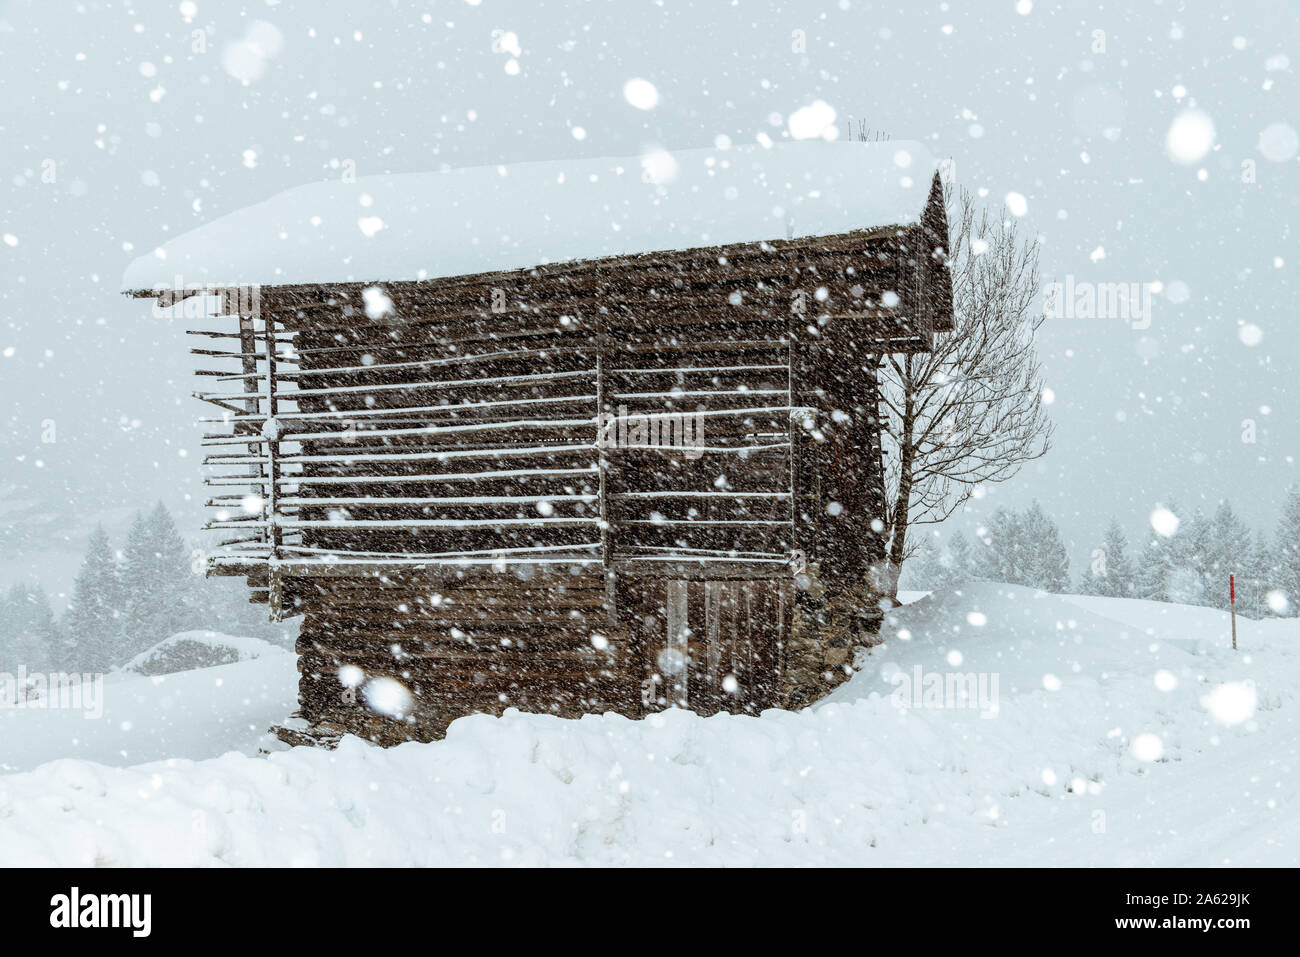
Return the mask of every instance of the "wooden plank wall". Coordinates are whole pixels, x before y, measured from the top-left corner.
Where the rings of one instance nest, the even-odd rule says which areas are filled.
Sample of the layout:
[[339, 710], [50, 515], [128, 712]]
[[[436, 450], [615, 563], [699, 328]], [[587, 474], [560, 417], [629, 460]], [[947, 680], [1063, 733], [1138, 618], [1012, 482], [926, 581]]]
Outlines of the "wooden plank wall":
[[[795, 598], [788, 580], [790, 552], [799, 547], [845, 580], [859, 575], [879, 545], [864, 530], [881, 507], [874, 365], [881, 352], [926, 347], [918, 310], [921, 230], [913, 229], [599, 261], [424, 283], [273, 288], [262, 291], [262, 334], [278, 358], [268, 381], [265, 356], [206, 350], [242, 364], [206, 397], [225, 410], [234, 432], [208, 436], [218, 487], [212, 504], [230, 512], [241, 471], [259, 497], [276, 487], [276, 521], [264, 512], [212, 523], [244, 534], [226, 568], [265, 588], [269, 555], [328, 568], [333, 555], [357, 563], [423, 559], [452, 561], [443, 584], [431, 588], [428, 573], [295, 571], [282, 590], [291, 612], [305, 614], [299, 648], [303, 713], [374, 737], [431, 736], [458, 714], [516, 707], [562, 714], [659, 707], [680, 691], [695, 710], [755, 710], [774, 705]], [[394, 722], [344, 698], [338, 669], [350, 665], [400, 681], [416, 695], [411, 716]], [[690, 429], [659, 448], [620, 447], [644, 415]], [[664, 693], [661, 653], [682, 646], [688, 662], [681, 689]], [[454, 561], [490, 551], [503, 567], [462, 576]], [[613, 448], [600, 447], [600, 414], [629, 417]], [[276, 427], [265, 429], [267, 396], [249, 386], [273, 380], [280, 408]], [[612, 603], [606, 574], [636, 565], [640, 585], [622, 578]], [[728, 581], [722, 567], [749, 564], [749, 581]], [[816, 409], [815, 423], [792, 425], [792, 412]], [[276, 486], [266, 451], [275, 447]]]
[[[610, 616], [602, 576], [581, 573], [527, 582], [511, 575], [491, 575], [448, 586], [417, 586], [409, 581], [366, 578], [318, 580], [302, 586], [316, 589], [298, 639], [302, 715], [381, 740], [428, 739], [440, 735], [452, 719], [473, 712], [499, 714], [508, 707], [567, 716], [612, 711], [635, 714], [639, 708], [640, 667], [633, 655], [630, 631]], [[413, 695], [409, 712], [387, 718], [340, 684], [340, 671], [349, 665], [361, 669], [368, 681], [387, 677], [398, 682]]]

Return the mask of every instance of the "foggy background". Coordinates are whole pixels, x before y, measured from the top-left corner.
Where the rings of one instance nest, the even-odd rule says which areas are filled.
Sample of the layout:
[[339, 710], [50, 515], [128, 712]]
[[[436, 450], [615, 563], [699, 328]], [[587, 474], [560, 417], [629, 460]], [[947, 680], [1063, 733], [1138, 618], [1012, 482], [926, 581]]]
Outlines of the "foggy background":
[[[1041, 238], [1044, 281], [1162, 283], [1146, 330], [1119, 319], [1050, 319], [1040, 342], [1057, 430], [1054, 450], [944, 525], [971, 530], [997, 504], [1021, 507], [1035, 497], [1062, 526], [1076, 579], [1112, 513], [1134, 538], [1157, 503], [1209, 508], [1226, 496], [1252, 526], [1267, 525], [1296, 475], [1297, 250], [1300, 20], [1293, 5], [1273, 2], [1101, 3], [987, 0], [977, 3], [770, 3], [696, 0], [366, 2], [0, 2], [0, 390], [0, 584], [39, 580], [61, 607], [94, 522], [102, 519], [118, 545], [133, 514], [162, 498], [192, 539], [203, 519], [197, 400], [184, 319], [156, 319], [149, 303], [118, 294], [125, 265], [186, 230], [302, 182], [338, 177], [349, 162], [360, 176], [489, 163], [615, 155], [787, 136], [789, 114], [823, 100], [842, 138], [859, 122], [954, 160], [958, 183], [999, 206], [1010, 191], [1025, 196], [1024, 227]], [[1165, 148], [1171, 123], [1191, 110], [1213, 120], [1214, 149], [1195, 163], [1177, 162]], [[622, 94], [630, 78], [649, 79], [660, 93], [654, 109], [636, 109]]]

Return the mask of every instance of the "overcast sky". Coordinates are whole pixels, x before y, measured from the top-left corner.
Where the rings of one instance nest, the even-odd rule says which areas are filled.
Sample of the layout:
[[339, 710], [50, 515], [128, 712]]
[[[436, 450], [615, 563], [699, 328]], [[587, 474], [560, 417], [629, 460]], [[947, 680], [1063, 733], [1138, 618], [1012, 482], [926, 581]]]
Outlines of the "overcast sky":
[[[299, 183], [334, 177], [349, 160], [360, 175], [511, 161], [617, 155], [788, 135], [790, 113], [823, 101], [842, 136], [857, 121], [955, 160], [958, 183], [1000, 205], [1009, 192], [1024, 196], [1023, 225], [1042, 237], [1045, 279], [1160, 284], [1147, 329], [1119, 319], [1072, 317], [1049, 321], [1041, 346], [1058, 434], [1054, 451], [950, 524], [970, 528], [993, 506], [1039, 499], [1067, 534], [1075, 576], [1111, 513], [1135, 536], [1157, 502], [1209, 508], [1226, 495], [1253, 525], [1266, 524], [1297, 475], [1297, 265], [1300, 5], [1274, 2], [808, 2], [787, 4], [698, 0], [364, 2], [0, 2], [0, 365], [5, 421], [0, 458], [0, 584], [23, 578], [66, 589], [94, 520], [119, 536], [133, 511], [161, 498], [177, 511], [187, 534], [197, 537], [202, 497], [192, 368], [182, 322], [154, 318], [149, 305], [117, 294], [125, 265], [175, 235]], [[623, 88], [631, 78], [650, 80], [660, 97], [648, 111], [629, 103]]]

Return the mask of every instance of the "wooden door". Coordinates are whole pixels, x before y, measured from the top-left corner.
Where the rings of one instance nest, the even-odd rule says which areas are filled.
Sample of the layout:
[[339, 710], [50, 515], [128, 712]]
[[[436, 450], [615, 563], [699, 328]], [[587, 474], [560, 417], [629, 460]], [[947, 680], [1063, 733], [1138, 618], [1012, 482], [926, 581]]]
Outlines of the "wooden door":
[[791, 620], [792, 583], [773, 580], [696, 582], [670, 581], [652, 585], [642, 620], [642, 642], [645, 677], [642, 684], [642, 704], [645, 712], [684, 707], [705, 715], [718, 712], [755, 713], [778, 704], [782, 651]]

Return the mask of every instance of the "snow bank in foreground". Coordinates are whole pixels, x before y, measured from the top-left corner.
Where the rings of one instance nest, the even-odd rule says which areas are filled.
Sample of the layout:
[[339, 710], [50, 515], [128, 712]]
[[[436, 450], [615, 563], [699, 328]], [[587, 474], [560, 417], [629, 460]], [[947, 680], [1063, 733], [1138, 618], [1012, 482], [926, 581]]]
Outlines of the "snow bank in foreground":
[[[921, 599], [891, 615], [882, 645], [834, 699], [806, 712], [704, 718], [678, 711], [636, 721], [609, 714], [572, 721], [520, 713], [457, 720], [444, 742], [383, 750], [346, 738], [336, 753], [298, 748], [258, 758], [233, 753], [205, 761], [176, 760], [120, 769], [69, 759], [0, 779], [0, 845], [13, 864], [665, 864], [1296, 864], [1300, 859], [1296, 699], [1300, 667], [1296, 622], [1243, 623], [1242, 650], [1234, 657], [1212, 617], [1181, 639], [1153, 638], [1140, 607], [1122, 619], [1021, 588], [979, 586]], [[945, 673], [982, 672], [999, 675], [996, 717], [966, 706], [897, 708], [894, 694], [916, 667]], [[1214, 689], [1252, 683], [1249, 710], [1215, 715]], [[1151, 761], [1148, 735], [1160, 744], [1160, 758]]]

